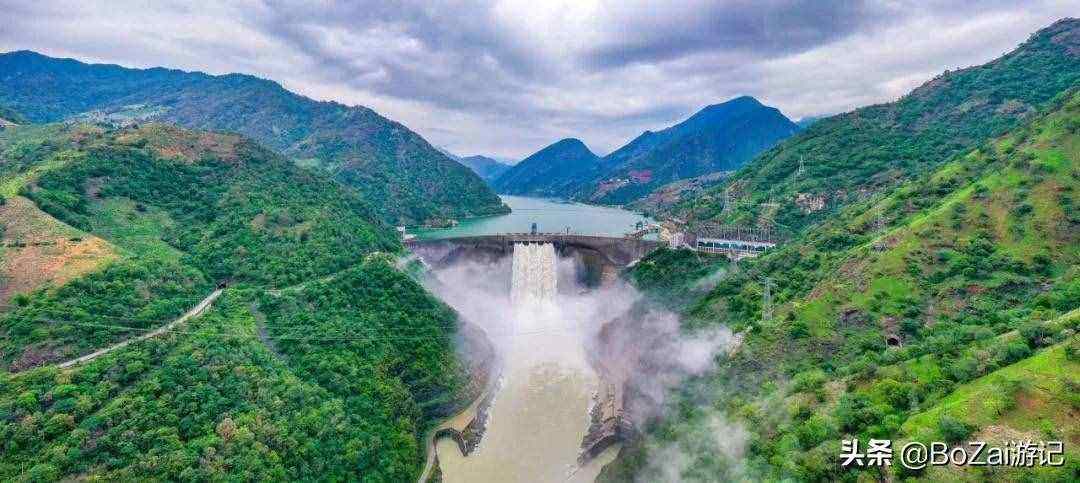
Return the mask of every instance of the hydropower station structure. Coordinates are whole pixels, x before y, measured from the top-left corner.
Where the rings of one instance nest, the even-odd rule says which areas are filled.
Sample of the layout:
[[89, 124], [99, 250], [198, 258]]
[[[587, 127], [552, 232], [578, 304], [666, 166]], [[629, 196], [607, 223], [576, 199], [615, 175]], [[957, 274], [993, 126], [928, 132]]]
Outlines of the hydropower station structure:
[[[525, 233], [507, 233], [428, 239], [408, 238], [404, 240], [407, 247], [427, 262], [436, 266], [445, 266], [467, 258], [495, 259], [510, 256], [516, 244], [551, 244], [559, 257], [578, 257], [587, 268], [601, 274], [601, 279], [608, 279], [616, 274], [619, 269], [629, 266], [652, 251], [663, 246], [679, 249], [687, 249], [703, 253], [725, 255], [734, 260], [757, 256], [777, 246], [779, 238], [772, 230], [713, 224], [704, 224], [691, 229], [668, 222], [660, 224], [639, 225], [636, 230], [621, 236], [589, 235], [566, 232], [543, 233], [538, 231], [534, 222], [532, 231]], [[658, 234], [658, 240], [645, 239], [645, 235]]]
[[[618, 273], [660, 247], [687, 249], [702, 253], [724, 255], [734, 260], [761, 255], [777, 245], [777, 237], [767, 230], [717, 225], [703, 225], [691, 230], [671, 222], [660, 224], [638, 224], [633, 231], [622, 236], [589, 235], [566, 232], [544, 233], [533, 223], [529, 232], [422, 239], [407, 237], [404, 241], [407, 247], [432, 267], [437, 269], [468, 261], [493, 262], [510, 258], [510, 301], [515, 308], [524, 312], [541, 310], [555, 301], [558, 294], [558, 259], [572, 259], [577, 267], [578, 283], [586, 287], [599, 287], [617, 279]], [[594, 396], [588, 431], [582, 443], [578, 463], [583, 464], [612, 445], [632, 437], [635, 431], [625, 410], [624, 389], [621, 384], [602, 380]], [[481, 402], [472, 415], [440, 428], [435, 439], [447, 437], [455, 441], [465, 457], [474, 450], [484, 430], [488, 403]], [[654, 233], [658, 239], [645, 239]]]

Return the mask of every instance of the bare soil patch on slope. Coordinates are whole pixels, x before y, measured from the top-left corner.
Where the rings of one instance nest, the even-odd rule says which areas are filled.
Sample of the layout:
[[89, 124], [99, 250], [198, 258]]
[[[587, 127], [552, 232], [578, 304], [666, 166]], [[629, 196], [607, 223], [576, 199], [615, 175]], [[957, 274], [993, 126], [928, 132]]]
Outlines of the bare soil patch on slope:
[[0, 206], [0, 245], [0, 304], [6, 303], [15, 295], [29, 291], [48, 283], [60, 285], [71, 279], [88, 272], [117, 256], [113, 247], [106, 241], [65, 224], [38, 209], [34, 203], [24, 197], [13, 197]]

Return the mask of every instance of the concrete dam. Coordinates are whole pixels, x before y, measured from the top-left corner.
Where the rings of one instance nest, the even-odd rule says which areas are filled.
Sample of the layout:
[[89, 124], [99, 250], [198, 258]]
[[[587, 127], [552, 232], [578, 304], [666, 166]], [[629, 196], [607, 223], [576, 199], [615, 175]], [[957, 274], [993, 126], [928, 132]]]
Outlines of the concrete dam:
[[573, 259], [581, 264], [580, 282], [587, 286], [595, 287], [615, 278], [620, 270], [642, 258], [652, 251], [662, 246], [662, 242], [632, 238], [558, 233], [508, 233], [504, 234], [407, 241], [406, 246], [431, 266], [438, 268], [469, 260], [478, 261], [494, 261], [513, 255], [515, 244], [551, 244], [559, 257]]

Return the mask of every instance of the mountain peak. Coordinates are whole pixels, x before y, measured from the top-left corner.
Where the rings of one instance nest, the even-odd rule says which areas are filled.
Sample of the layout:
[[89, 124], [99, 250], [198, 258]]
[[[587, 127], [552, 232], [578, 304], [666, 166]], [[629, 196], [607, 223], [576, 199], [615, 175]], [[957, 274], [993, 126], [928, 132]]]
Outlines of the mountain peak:
[[1041, 29], [1034, 34], [1035, 37], [1043, 34], [1051, 34], [1073, 29], [1080, 28], [1080, 19], [1072, 17], [1065, 17], [1048, 26]]
[[755, 113], [781, 118], [787, 122], [791, 122], [777, 109], [763, 104], [754, 97], [743, 95], [724, 102], [706, 106], [684, 121], [659, 132], [663, 136], [673, 139], [711, 129], [727, 124], [738, 118]]
[[34, 59], [32, 58], [48, 59], [49, 57], [43, 54], [39, 53], [35, 51], [23, 49], [24, 50], [17, 50], [5, 52], [0, 52], [0, 57]]
[[568, 146], [583, 147], [588, 149], [584, 143], [584, 142], [577, 138], [568, 137], [570, 138], [564, 138], [552, 144], [551, 146], [561, 146], [570, 147]]
[[572, 179], [584, 171], [591, 169], [599, 159], [581, 140], [574, 138], [565, 138], [549, 145], [531, 155], [502, 174], [492, 183], [497, 191], [507, 194], [524, 194], [546, 196], [555, 195], [561, 192], [562, 186], [566, 179]]
[[706, 106], [679, 125], [688, 124], [693, 124], [698, 121], [711, 123], [720, 122], [725, 122], [728, 118], [744, 114], [752, 111], [764, 109], [774, 109], [763, 104], [754, 97], [743, 95], [724, 102]]
[[596, 157], [596, 155], [579, 139], [575, 138], [564, 138], [542, 149], [527, 159], [532, 158], [542, 153], [559, 152], [561, 153], [566, 152]]
[[761, 102], [752, 96], [742, 95], [721, 103], [713, 104], [705, 107], [700, 111], [706, 111], [724, 109], [728, 109], [734, 107], [765, 107]]
[[0, 56], [42, 56], [39, 53], [29, 50], [22, 49], [24, 50], [16, 50], [4, 52], [0, 52]]

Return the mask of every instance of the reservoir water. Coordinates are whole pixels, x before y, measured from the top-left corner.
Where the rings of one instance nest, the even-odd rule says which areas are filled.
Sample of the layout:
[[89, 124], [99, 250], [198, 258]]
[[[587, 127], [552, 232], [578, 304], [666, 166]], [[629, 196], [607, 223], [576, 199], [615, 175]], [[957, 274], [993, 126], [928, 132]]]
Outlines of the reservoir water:
[[[572, 261], [558, 257], [550, 244], [515, 244], [513, 255], [497, 262], [465, 262], [437, 271], [429, 288], [470, 322], [484, 329], [503, 359], [500, 382], [489, 410], [488, 427], [478, 447], [468, 456], [462, 456], [455, 442], [445, 437], [436, 444], [443, 482], [592, 482], [603, 466], [613, 458], [618, 448], [614, 446], [583, 466], [577, 463], [599, 379], [586, 359], [586, 341], [610, 317], [627, 307], [614, 296], [577, 287], [559, 286], [575, 279], [564, 275], [576, 269]], [[504, 195], [503, 199], [515, 212], [509, 215], [465, 221], [455, 228], [423, 231], [417, 235], [427, 238], [528, 231], [534, 221], [541, 232], [566, 231], [587, 234], [622, 235], [647, 218], [625, 210]]]
[[518, 233], [530, 231], [532, 223], [536, 223], [540, 232], [565, 232], [568, 227], [573, 233], [615, 236], [620, 236], [633, 230], [637, 222], [650, 222], [651, 220], [639, 214], [621, 208], [596, 206], [579, 203], [548, 199], [502, 195], [501, 199], [513, 210], [510, 214], [462, 220], [456, 227], [441, 229], [417, 229], [409, 231], [422, 239], [505, 233]]

